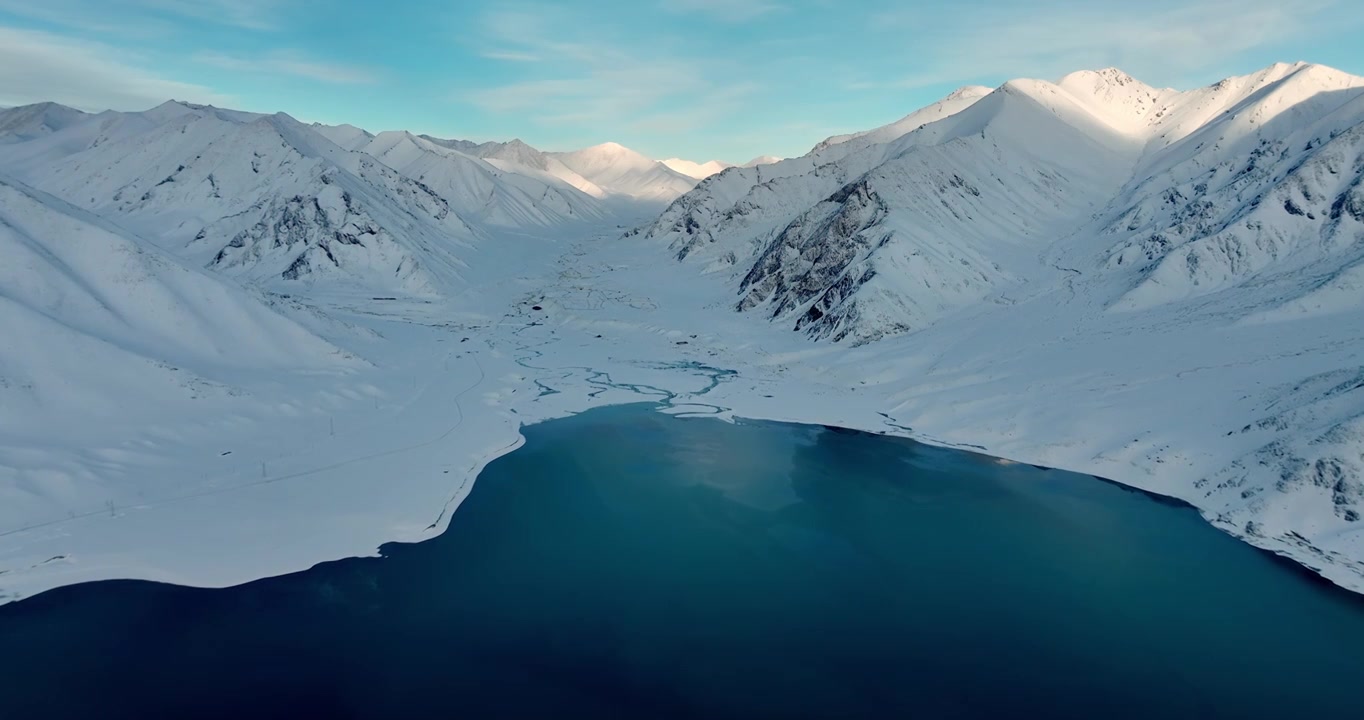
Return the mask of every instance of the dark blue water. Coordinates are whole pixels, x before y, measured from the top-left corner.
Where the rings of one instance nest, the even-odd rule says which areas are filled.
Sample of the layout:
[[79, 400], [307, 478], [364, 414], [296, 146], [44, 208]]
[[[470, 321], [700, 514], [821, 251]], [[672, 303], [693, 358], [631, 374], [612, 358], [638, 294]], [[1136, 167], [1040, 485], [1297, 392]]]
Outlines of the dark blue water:
[[123, 580], [68, 587], [0, 608], [0, 718], [257, 717], [988, 718], [1364, 718], [1364, 603], [1207, 527], [1193, 511], [1082, 475], [995, 464], [984, 458], [903, 441], [802, 426], [672, 418], [639, 406], [607, 408], [529, 428], [525, 447], [489, 466], [443, 536], [423, 544], [386, 546], [383, 558], [347, 560], [227, 590], [198, 590]]

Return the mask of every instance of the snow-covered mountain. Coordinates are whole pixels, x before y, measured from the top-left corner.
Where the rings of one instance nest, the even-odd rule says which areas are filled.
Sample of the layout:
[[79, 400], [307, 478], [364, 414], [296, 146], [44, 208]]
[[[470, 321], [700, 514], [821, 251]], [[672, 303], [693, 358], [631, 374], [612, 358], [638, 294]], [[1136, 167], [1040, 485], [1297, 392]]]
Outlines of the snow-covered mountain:
[[8, 437], [34, 435], [37, 425], [59, 433], [48, 421], [109, 412], [132, 402], [185, 401], [197, 393], [227, 391], [213, 377], [224, 369], [282, 370], [348, 363], [336, 348], [276, 312], [229, 281], [187, 265], [126, 230], [15, 180], [0, 179], [0, 304], [0, 323], [10, 341], [0, 344], [0, 424]]
[[617, 143], [609, 142], [577, 151], [550, 154], [566, 166], [608, 193], [648, 202], [669, 202], [693, 188], [696, 180]]
[[[26, 143], [4, 147], [26, 158], [9, 166], [28, 183], [111, 218], [195, 261], [253, 282], [335, 282], [385, 292], [431, 294], [458, 276], [459, 261], [452, 255], [457, 242], [473, 241], [477, 233], [452, 210], [449, 202], [418, 181], [407, 178], [368, 155], [345, 150], [286, 115], [257, 115], [170, 103], [147, 113], [103, 114], [42, 138], [43, 155], [34, 156]], [[8, 154], [0, 151], [0, 161], [9, 164]]]
[[665, 166], [679, 173], [698, 180], [720, 173], [732, 165], [716, 160], [700, 163], [680, 158], [671, 158], [661, 161]]
[[[702, 182], [698, 189], [674, 202], [645, 234], [666, 241], [677, 258], [736, 275], [739, 309], [763, 311], [815, 336], [865, 341], [919, 327], [1017, 280], [1026, 263], [1028, 238], [1053, 236], [1094, 209], [1120, 185], [1130, 148], [1071, 101], [1036, 82], [1020, 80], [992, 93], [987, 103], [976, 90], [959, 91], [889, 127], [915, 128], [885, 143], [874, 141], [895, 131], [874, 131], [823, 144], [804, 157], [753, 168], [733, 170]], [[949, 245], [941, 237], [960, 238]]]
[[[686, 176], [699, 180], [718, 174], [735, 165], [717, 160], [711, 160], [703, 163], [699, 163], [681, 158], [670, 158], [661, 162], [667, 167]], [[782, 158], [769, 155], [761, 155], [736, 167], [750, 168], [779, 162]]]
[[1114, 69], [1071, 74], [1057, 83], [1018, 79], [992, 91], [970, 86], [885, 128], [828, 139], [804, 157], [712, 177], [671, 205], [645, 235], [668, 243], [677, 257], [734, 273], [739, 310], [761, 310], [817, 337], [864, 341], [923, 327], [955, 309], [1053, 277], [1056, 266], [1106, 275], [1122, 292], [1107, 305], [1130, 310], [1204, 295], [1245, 282], [1282, 282], [1280, 306], [1337, 308], [1355, 283], [1361, 123], [1364, 119], [1364, 80], [1319, 66], [1282, 64], [1190, 92], [1153, 89]]
[[457, 281], [462, 263], [458, 249], [498, 229], [552, 228], [564, 223], [601, 221], [609, 211], [602, 201], [609, 194], [559, 161], [518, 141], [477, 145], [392, 132], [374, 135], [354, 126], [304, 125], [282, 114], [270, 116], [171, 102], [144, 112], [87, 114], [49, 103], [4, 111], [0, 158], [6, 171], [95, 212], [114, 217], [190, 259], [256, 283], [336, 282], [381, 293], [436, 294]]
[[516, 139], [506, 142], [488, 142], [480, 143], [464, 140], [438, 138], [428, 135], [420, 135], [421, 139], [441, 147], [485, 160], [495, 167], [511, 172], [546, 178], [549, 183], [563, 182], [594, 198], [603, 199], [607, 193], [590, 181], [568, 168], [556, 158]]
[[829, 137], [816, 145], [810, 153], [817, 153], [831, 147], [848, 143], [854, 144], [843, 149], [850, 152], [854, 149], [887, 142], [894, 140], [922, 126], [959, 112], [992, 92], [992, 89], [981, 86], [964, 86], [940, 101], [915, 111], [892, 123], [870, 130]]
[[760, 155], [741, 165], [739, 167], [749, 168], [776, 163], [781, 161], [783, 158], [773, 155]]
[[428, 187], [449, 203], [454, 212], [474, 223], [519, 228], [556, 225], [567, 221], [600, 219], [605, 212], [595, 198], [546, 170], [494, 158], [490, 160], [402, 131], [381, 132], [360, 148], [363, 153], [376, 158], [404, 175]]
[[64, 129], [85, 119], [87, 113], [55, 103], [46, 102], [31, 105], [0, 109], [0, 143], [17, 143], [35, 139]]
[[631, 220], [690, 189], [695, 182], [621, 146], [610, 144], [574, 153], [546, 154], [520, 141], [476, 143], [392, 131], [375, 134], [350, 125], [304, 125], [283, 114], [265, 115], [171, 101], [145, 112], [88, 114], [51, 103], [4, 110], [0, 115], [0, 164], [15, 177], [99, 214], [112, 217], [190, 259], [254, 283], [282, 284], [325, 282], [386, 294], [439, 294], [459, 284], [461, 246], [473, 246], [504, 230], [548, 232], [567, 223], [595, 223], [617, 216]]
[[1109, 207], [1102, 224], [1096, 271], [1124, 278], [1126, 291], [1112, 307], [1130, 311], [1203, 297], [1225, 290], [1255, 290], [1251, 319], [1361, 308], [1364, 297], [1354, 292], [1364, 256], [1360, 243], [1364, 227], [1364, 80], [1322, 66], [1278, 65], [1260, 73], [1171, 98], [1158, 112], [1166, 113], [1141, 127], [1146, 150], [1128, 185]]
[[[558, 159], [526, 144], [518, 139], [507, 142], [488, 142], [472, 146], [470, 152], [497, 167], [513, 172], [535, 176], [544, 176], [565, 183], [594, 198], [604, 199], [608, 193], [594, 183], [566, 166]], [[460, 141], [440, 141], [427, 137], [438, 144], [455, 143]]]
[[374, 139], [374, 134], [352, 125], [346, 124], [331, 126], [313, 122], [311, 129], [329, 140], [338, 146], [348, 150], [360, 150]]

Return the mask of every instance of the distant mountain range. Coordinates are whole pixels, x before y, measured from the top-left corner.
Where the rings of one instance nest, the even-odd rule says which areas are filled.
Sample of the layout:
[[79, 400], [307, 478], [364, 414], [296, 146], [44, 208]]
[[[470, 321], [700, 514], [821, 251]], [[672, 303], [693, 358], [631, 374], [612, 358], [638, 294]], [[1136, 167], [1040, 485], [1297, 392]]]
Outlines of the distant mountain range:
[[662, 161], [666, 165], [675, 171], [698, 180], [717, 174], [731, 167], [740, 167], [749, 168], [779, 162], [781, 158], [765, 155], [757, 157], [742, 165], [736, 166], [716, 160], [699, 163], [679, 158], [673, 158]]
[[571, 153], [544, 153], [519, 141], [480, 144], [393, 131], [374, 134], [352, 126], [305, 125], [284, 114], [262, 115], [171, 101], [145, 112], [89, 114], [50, 102], [0, 111], [0, 167], [16, 179], [114, 219], [206, 266], [255, 283], [336, 282], [380, 292], [433, 293], [460, 273], [454, 249], [506, 228], [549, 228], [565, 223], [601, 222], [609, 217], [643, 217], [694, 187], [695, 180], [613, 142]]

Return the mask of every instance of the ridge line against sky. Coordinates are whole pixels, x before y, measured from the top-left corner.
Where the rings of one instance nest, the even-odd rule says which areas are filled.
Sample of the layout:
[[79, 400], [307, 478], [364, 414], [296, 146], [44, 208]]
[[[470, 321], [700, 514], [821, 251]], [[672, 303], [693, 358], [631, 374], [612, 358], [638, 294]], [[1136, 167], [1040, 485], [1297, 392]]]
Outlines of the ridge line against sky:
[[582, 0], [543, 2], [397, 0], [382, 7], [354, 0], [0, 0], [0, 106], [52, 100], [84, 109], [142, 110], [171, 98], [261, 112], [283, 111], [308, 122], [349, 123], [374, 131], [397, 129], [476, 141], [518, 138], [544, 150], [567, 150], [614, 140], [653, 157], [743, 162], [757, 155], [799, 156], [824, 137], [884, 125], [969, 83], [995, 86], [1014, 77], [1056, 78], [1075, 70], [1117, 66], [1153, 86], [1186, 89], [1284, 61], [1305, 60], [1364, 75], [1364, 4], [1354, 0], [1115, 0], [1102, 4], [1065, 0], [969, 0], [953, 3], [868, 0], [852, 9], [834, 0]]

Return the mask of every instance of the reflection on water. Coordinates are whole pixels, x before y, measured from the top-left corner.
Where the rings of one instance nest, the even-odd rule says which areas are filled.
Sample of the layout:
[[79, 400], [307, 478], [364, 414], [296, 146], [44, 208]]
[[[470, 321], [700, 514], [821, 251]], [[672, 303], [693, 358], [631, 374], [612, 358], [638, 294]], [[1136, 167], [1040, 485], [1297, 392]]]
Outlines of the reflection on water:
[[0, 610], [0, 717], [526, 717], [1104, 717], [1360, 717], [1357, 687], [1364, 672], [1364, 604], [1209, 528], [1190, 510], [1084, 476], [1015, 465], [899, 440], [804, 426], [676, 418], [625, 405], [528, 428], [526, 446], [488, 466], [444, 535], [423, 544], [386, 546], [383, 558], [347, 560], [227, 590], [198, 590], [136, 582], [98, 583], [56, 590]]

